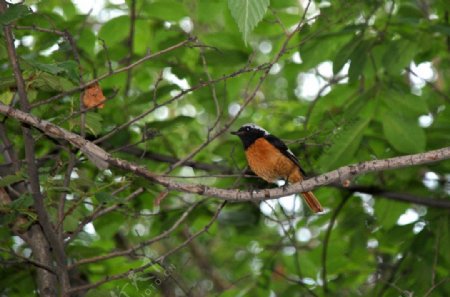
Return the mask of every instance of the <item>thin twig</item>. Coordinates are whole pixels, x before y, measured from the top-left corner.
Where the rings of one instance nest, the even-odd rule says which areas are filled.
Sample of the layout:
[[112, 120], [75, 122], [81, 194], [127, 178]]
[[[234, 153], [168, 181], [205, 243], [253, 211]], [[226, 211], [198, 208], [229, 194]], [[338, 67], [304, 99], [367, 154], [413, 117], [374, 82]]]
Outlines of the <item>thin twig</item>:
[[[125, 63], [129, 64], [131, 63], [134, 49], [134, 44], [136, 16], [136, 0], [131, 0], [130, 9], [130, 29], [128, 38], [127, 42], [128, 44], [127, 48], [129, 52], [128, 56], [126, 60], [127, 62]], [[127, 74], [126, 83], [124, 91], [124, 95], [126, 98], [129, 94], [130, 86], [131, 86], [132, 72], [132, 68], [131, 68], [127, 70]]]
[[109, 55], [109, 51], [106, 44], [105, 40], [99, 37], [98, 39], [101, 41], [102, 47], [105, 53], [106, 58], [108, 66], [109, 74], [112, 75], [114, 74], [114, 71], [112, 67], [112, 63]]
[[44, 269], [53, 274], [56, 274], [53, 268], [49, 266], [29, 258], [16, 253], [12, 250], [10, 250], [0, 247], [0, 250], [8, 253], [15, 257], [20, 259], [27, 263], [28, 263], [38, 268]]
[[121, 256], [130, 255], [134, 253], [138, 250], [144, 248], [142, 247], [148, 246], [165, 238], [169, 236], [188, 216], [196, 207], [206, 200], [201, 200], [188, 207], [172, 226], [160, 234], [148, 240], [142, 242], [136, 245], [125, 250], [119, 251], [114, 251], [105, 255], [97, 256], [90, 258], [81, 259], [68, 267], [72, 268], [80, 265], [92, 263], [101, 261]]
[[[65, 38], [68, 42], [70, 45], [74, 58], [78, 65], [79, 87], [80, 85], [80, 87], [84, 85], [83, 76], [83, 69], [81, 63], [81, 62], [75, 41], [72, 35], [66, 30], [65, 33]], [[83, 100], [83, 93], [80, 93], [79, 98], [79, 112], [81, 113], [80, 122], [80, 135], [85, 138], [86, 132], [86, 119], [85, 106]]]
[[73, 232], [70, 232], [69, 237], [65, 242], [65, 245], [67, 245], [76, 238], [76, 237], [83, 229], [87, 224], [93, 221], [99, 217], [109, 213], [113, 211], [132, 200], [144, 192], [144, 191], [143, 187], [139, 188], [133, 192], [127, 197], [122, 202], [114, 204], [108, 207], [103, 207], [103, 205], [101, 205], [96, 209], [88, 216], [84, 218]]
[[119, 73], [127, 71], [149, 60], [180, 48], [186, 45], [192, 41], [188, 39], [160, 51], [152, 54], [150, 53], [139, 59], [133, 63], [123, 67], [117, 69], [112, 72], [106, 73], [80, 86], [76, 87], [72, 89], [54, 96], [47, 99], [41, 100], [35, 103], [30, 106], [32, 108], [47, 104], [60, 99], [64, 97], [83, 90], [88, 87], [104, 79]]
[[12, 27], [17, 30], [25, 30], [29, 31], [31, 30], [46, 33], [50, 33], [58, 35], [64, 37], [66, 33], [66, 32], [54, 29], [50, 29], [41, 27], [35, 25], [27, 26], [19, 26], [17, 25]]
[[[60, 195], [58, 207], [58, 212], [57, 219], [58, 223], [56, 229], [61, 241], [63, 240], [63, 226], [65, 203], [67, 192], [63, 191]], [[63, 184], [63, 188], [67, 189], [69, 187], [71, 179], [71, 176], [76, 163], [76, 161], [74, 153], [70, 151], [70, 147], [69, 150], [69, 159], [66, 172], [64, 178]]]
[[[208, 139], [210, 136], [211, 132], [215, 129], [219, 122], [221, 118], [222, 113], [219, 102], [217, 97], [215, 84], [210, 84], [209, 86], [216, 110], [216, 119], [211, 127], [208, 127]], [[207, 61], [205, 55], [205, 48], [201, 46], [200, 51], [200, 57], [202, 62], [203, 70], [209, 82], [213, 80], [209, 72], [208, 67]]]
[[156, 110], [158, 108], [162, 106], [167, 105], [183, 97], [183, 96], [196, 90], [207, 86], [211, 84], [219, 82], [239, 75], [244, 73], [262, 70], [267, 68], [267, 63], [262, 65], [248, 69], [249, 68], [240, 69], [240, 70], [212, 81], [201, 82], [197, 85], [188, 89], [180, 91], [178, 94], [167, 100], [161, 104], [157, 104], [148, 110], [133, 118], [129, 121], [123, 124], [116, 127], [102, 137], [95, 140], [94, 143], [99, 143], [103, 142], [111, 137], [121, 130], [129, 126], [145, 117]]

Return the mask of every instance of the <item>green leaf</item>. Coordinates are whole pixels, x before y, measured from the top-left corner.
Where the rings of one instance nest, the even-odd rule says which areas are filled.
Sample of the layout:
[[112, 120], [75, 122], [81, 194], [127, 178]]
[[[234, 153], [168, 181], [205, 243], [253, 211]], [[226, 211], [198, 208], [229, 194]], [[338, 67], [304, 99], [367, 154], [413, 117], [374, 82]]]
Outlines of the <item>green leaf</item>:
[[320, 158], [318, 162], [319, 166], [324, 170], [333, 169], [346, 164], [353, 158], [361, 142], [364, 132], [371, 120], [371, 117], [363, 117], [359, 118], [355, 118], [351, 120], [343, 127], [342, 126], [334, 137], [334, 141], [330, 148], [325, 151]]
[[18, 199], [13, 200], [11, 203], [11, 208], [16, 210], [25, 209], [33, 205], [34, 202], [32, 197], [31, 194], [23, 194], [25, 195], [21, 195]]
[[137, 20], [135, 24], [135, 35], [133, 47], [135, 53], [139, 55], [144, 55], [150, 47], [151, 39], [151, 25], [150, 21], [142, 20]]
[[0, 89], [8, 88], [17, 86], [16, 85], [16, 82], [14, 78], [15, 77], [7, 77], [1, 76], [0, 79]]
[[14, 175], [9, 175], [5, 176], [0, 179], [0, 188], [3, 187], [16, 183], [23, 180], [24, 178], [22, 174], [23, 173], [18, 173]]
[[446, 24], [436, 24], [429, 27], [430, 31], [437, 32], [450, 36], [450, 26]]
[[361, 36], [357, 35], [341, 48], [337, 54], [333, 61], [333, 72], [335, 75], [340, 71], [350, 58], [355, 49], [358, 47], [361, 42]]
[[9, 105], [12, 101], [14, 97], [14, 93], [8, 89], [1, 93], [0, 94], [0, 102], [1, 102], [6, 105]]
[[95, 197], [99, 203], [103, 203], [105, 204], [112, 201], [116, 200], [114, 196], [107, 192], [100, 192], [95, 194]]
[[79, 81], [78, 70], [78, 66], [76, 62], [72, 60], [64, 61], [59, 63], [47, 64], [38, 62], [31, 59], [25, 59], [27, 63], [31, 65], [34, 68], [41, 71], [55, 75], [65, 74], [72, 82], [76, 83]]
[[152, 3], [146, 6], [146, 9], [144, 13], [147, 16], [165, 21], [178, 21], [184, 17], [189, 16], [188, 12], [185, 7], [180, 1], [176, 1], [164, 0], [165, 1], [160, 1]]
[[370, 42], [366, 41], [361, 41], [356, 47], [352, 53], [350, 57], [351, 61], [348, 76], [349, 74], [349, 82], [351, 83], [357, 80], [363, 71], [367, 59], [368, 49], [369, 51], [371, 45]]
[[349, 37], [345, 34], [339, 35], [329, 35], [319, 36], [305, 43], [300, 46], [300, 54], [302, 58], [303, 62], [300, 66], [304, 69], [309, 69], [316, 66], [321, 62], [327, 60], [331, 57], [336, 55], [336, 53], [340, 51], [340, 47], [348, 41]]
[[108, 46], [112, 45], [122, 41], [129, 36], [130, 26], [130, 20], [128, 16], [120, 16], [110, 20], [101, 27], [98, 36], [105, 41], [107, 47]]
[[417, 44], [405, 39], [395, 41], [391, 42], [387, 47], [382, 62], [384, 67], [388, 73], [397, 75], [406, 67], [410, 64], [414, 57], [416, 53], [417, 48]]
[[381, 119], [383, 127], [383, 133], [390, 144], [398, 151], [404, 153], [418, 153], [425, 150], [426, 138], [424, 130], [418, 124], [417, 119], [410, 119], [404, 118], [395, 113], [386, 110], [386, 111], [381, 114]]
[[102, 128], [102, 122], [103, 120], [101, 114], [91, 112], [86, 114], [86, 127], [91, 133], [95, 135], [99, 135], [100, 132], [101, 134]]
[[54, 75], [46, 72], [37, 71], [29, 77], [33, 77], [33, 79], [28, 83], [34, 87], [34, 88], [39, 89], [51, 91], [66, 91], [72, 88], [73, 84], [68, 80], [58, 75]]
[[78, 83], [79, 79], [79, 70], [78, 65], [75, 61], [71, 60], [70, 60], [62, 62], [56, 64], [60, 67], [66, 75], [68, 79], [75, 83]]
[[332, 140], [333, 144], [322, 155], [318, 161], [319, 167], [325, 170], [334, 169], [338, 167], [349, 163], [353, 158], [359, 147], [365, 130], [372, 119], [372, 115], [375, 107], [371, 104], [367, 104], [361, 112], [359, 117], [351, 119], [342, 127], [338, 129]]
[[377, 199], [375, 202], [375, 208], [374, 206], [376, 216], [378, 221], [381, 225], [387, 229], [389, 229], [395, 226], [400, 216], [405, 212], [406, 206], [403, 204], [393, 202], [386, 199]]
[[244, 42], [247, 44], [248, 37], [250, 33], [262, 19], [265, 14], [270, 3], [270, 0], [228, 0], [228, 5], [232, 15], [238, 25], [239, 29], [243, 36]]
[[87, 28], [86, 28], [79, 33], [79, 37], [77, 40], [77, 46], [85, 52], [90, 55], [94, 55], [95, 51], [95, 46], [97, 38], [95, 34]]
[[411, 94], [409, 90], [400, 90], [397, 88], [390, 88], [383, 91], [383, 95], [379, 97], [381, 97], [383, 102], [390, 110], [394, 110], [398, 113], [413, 116], [417, 116], [429, 113], [429, 111], [426, 100], [425, 100], [424, 96], [418, 96]]
[[62, 68], [55, 64], [46, 64], [35, 61], [31, 59], [26, 61], [28, 63], [35, 68], [42, 71], [56, 75], [57, 75], [63, 72], [64, 71]]
[[31, 13], [32, 13], [32, 11], [28, 6], [20, 4], [16, 4], [16, 5], [11, 4], [8, 8], [4, 13], [0, 14], [0, 24], [5, 25], [7, 25], [12, 22], [18, 19]]

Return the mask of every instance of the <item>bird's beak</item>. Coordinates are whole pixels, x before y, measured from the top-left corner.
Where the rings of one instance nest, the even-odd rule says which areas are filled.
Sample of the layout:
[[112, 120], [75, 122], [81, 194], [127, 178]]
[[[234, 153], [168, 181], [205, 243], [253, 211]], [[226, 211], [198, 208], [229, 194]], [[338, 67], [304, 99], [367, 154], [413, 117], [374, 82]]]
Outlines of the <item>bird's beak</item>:
[[240, 134], [239, 131], [234, 131], [230, 132], [230, 134], [235, 135], [239, 136], [238, 135]]

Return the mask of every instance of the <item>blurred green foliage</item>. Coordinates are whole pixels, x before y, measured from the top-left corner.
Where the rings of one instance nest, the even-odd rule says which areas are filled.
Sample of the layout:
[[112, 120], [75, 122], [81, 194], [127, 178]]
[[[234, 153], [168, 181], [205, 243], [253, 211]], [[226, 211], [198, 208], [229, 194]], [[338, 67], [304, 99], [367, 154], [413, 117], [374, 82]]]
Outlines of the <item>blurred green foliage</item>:
[[[106, 2], [100, 13], [82, 14], [72, 1], [41, 0], [11, 7], [0, 19], [1, 24], [13, 23], [17, 49], [31, 105], [78, 86], [80, 77], [85, 82], [125, 66], [150, 53], [155, 53], [195, 35], [196, 41], [142, 63], [131, 70], [128, 90], [128, 71], [122, 71], [99, 81], [107, 100], [104, 108], [89, 110], [86, 119], [87, 137], [95, 140], [150, 109], [149, 114], [130, 126], [120, 130], [100, 145], [115, 155], [162, 174], [172, 167], [153, 156], [157, 154], [180, 160], [208, 139], [210, 128], [214, 131], [230, 120], [258, 83], [262, 71], [241, 71], [272, 61], [290, 32], [302, 18], [305, 9], [295, 0], [272, 0], [269, 8], [243, 20], [238, 1], [200, 0], [136, 0], [136, 18], [133, 26], [130, 14], [131, 0]], [[421, 152], [448, 146], [450, 142], [450, 30], [448, 1], [316, 1], [311, 3], [302, 29], [292, 38], [281, 58], [272, 68], [261, 88], [233, 126], [254, 122], [287, 141], [307, 172], [317, 174], [356, 162]], [[190, 244], [166, 258], [164, 263], [171, 266], [170, 277], [155, 285], [155, 277], [161, 277], [170, 269], [152, 266], [138, 274], [137, 286], [128, 278], [108, 282], [89, 291], [87, 296], [185, 296], [187, 291], [198, 296], [450, 296], [449, 276], [450, 256], [450, 211], [390, 200], [383, 194], [352, 193], [344, 189], [323, 187], [314, 192], [327, 210], [324, 214], [313, 215], [295, 199], [258, 203], [227, 204], [213, 225]], [[40, 179], [48, 210], [54, 222], [60, 194], [66, 192], [64, 231], [70, 233], [96, 209], [118, 206], [116, 210], [96, 219], [66, 246], [70, 263], [124, 249], [153, 238], [170, 229], [188, 208], [203, 197], [171, 192], [158, 206], [154, 202], [164, 189], [132, 174], [114, 170], [99, 170], [79, 153], [69, 187], [62, 186], [69, 158], [65, 143], [54, 142], [35, 131], [37, 159], [52, 156], [39, 166]], [[195, 165], [178, 167], [169, 173], [185, 182], [206, 184], [218, 187], [248, 189], [269, 186], [257, 179], [223, 175], [233, 172], [238, 174], [246, 165], [239, 139], [224, 133], [195, 155], [193, 162], [212, 164], [213, 170], [198, 169]], [[221, 201], [208, 199], [196, 206], [183, 222], [164, 239], [138, 250], [140, 256], [118, 257], [77, 267], [78, 278], [89, 283], [142, 266], [183, 243], [189, 235], [202, 230], [210, 221]], [[21, 215], [34, 220], [29, 196], [23, 196], [10, 205], [1, 205], [0, 295], [5, 296], [31, 296], [35, 286], [35, 268], [23, 263], [6, 264], [11, 257], [7, 249], [28, 257], [31, 251], [11, 230], [11, 225]], [[360, 176], [352, 183], [429, 199], [449, 199], [449, 161]], [[80, 134], [80, 93], [76, 91], [50, 103], [33, 107], [32, 114]], [[0, 101], [17, 106], [13, 94], [16, 89], [2, 34], [0, 48]], [[9, 118], [5, 123], [9, 137], [20, 157], [24, 159], [24, 146], [18, 123]], [[218, 79], [235, 72], [235, 76], [199, 88], [167, 103], [184, 89], [199, 86], [210, 79]], [[5, 174], [0, 181], [2, 188], [27, 177], [22, 172]], [[70, 33], [76, 45], [77, 59], [65, 35], [55, 34], [52, 30]], [[131, 200], [125, 199], [141, 186], [144, 192]], [[131, 153], [122, 147], [135, 147], [139, 153]], [[131, 26], [135, 29], [132, 43], [129, 38]], [[424, 71], [430, 73], [424, 81]]]

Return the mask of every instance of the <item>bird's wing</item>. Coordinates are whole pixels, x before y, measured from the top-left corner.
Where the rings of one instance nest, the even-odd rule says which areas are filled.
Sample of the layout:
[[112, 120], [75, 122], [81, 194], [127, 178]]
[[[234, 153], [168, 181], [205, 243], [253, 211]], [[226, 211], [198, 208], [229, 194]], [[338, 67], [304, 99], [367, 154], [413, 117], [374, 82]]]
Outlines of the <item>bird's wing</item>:
[[292, 152], [286, 145], [284, 142], [275, 136], [270, 134], [270, 135], [265, 136], [266, 140], [268, 141], [278, 149], [287, 157], [298, 166], [300, 170], [304, 177], [306, 177], [306, 173], [305, 172], [300, 165], [299, 161], [295, 155]]

